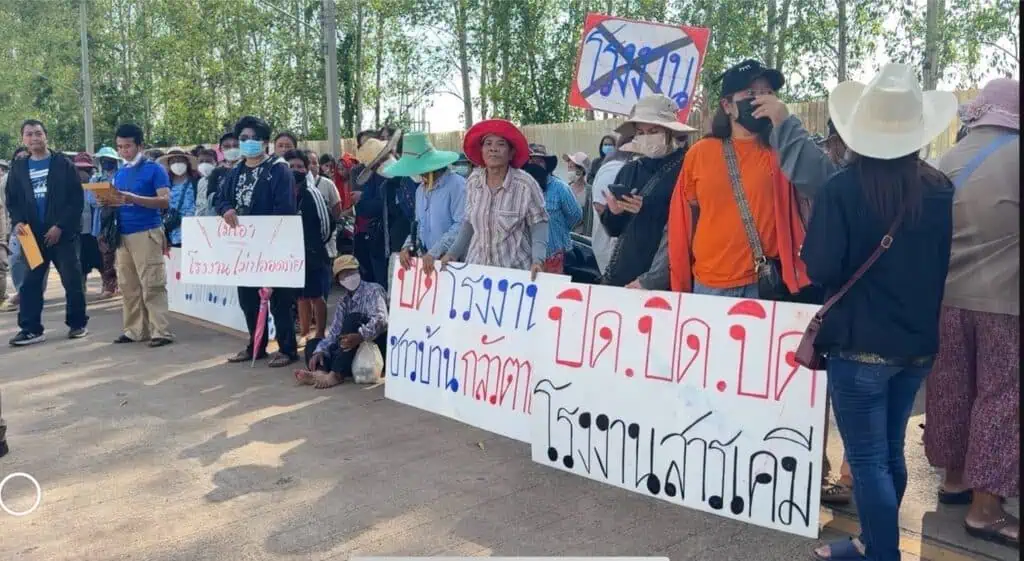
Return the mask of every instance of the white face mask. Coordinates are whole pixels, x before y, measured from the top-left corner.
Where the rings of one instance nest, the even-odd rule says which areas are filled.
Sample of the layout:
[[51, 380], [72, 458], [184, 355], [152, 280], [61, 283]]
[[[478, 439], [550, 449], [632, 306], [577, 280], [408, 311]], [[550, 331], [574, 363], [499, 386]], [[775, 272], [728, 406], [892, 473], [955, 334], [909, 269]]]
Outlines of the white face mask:
[[207, 177], [215, 168], [214, 164], [207, 162], [203, 162], [198, 165], [198, 171], [203, 177]]
[[343, 278], [338, 282], [342, 287], [349, 291], [355, 291], [358, 287], [360, 283], [360, 279], [359, 275], [354, 274]]
[[659, 133], [637, 136], [632, 141], [638, 153], [649, 158], [658, 158], [666, 155], [669, 151], [669, 146], [664, 135]]
[[241, 156], [241, 152], [240, 148], [231, 148], [223, 151], [224, 158], [229, 162], [238, 160]]
[[188, 168], [187, 164], [179, 162], [177, 162], [170, 165], [170, 170], [174, 175], [178, 176], [182, 176], [187, 172]]
[[415, 183], [420, 184], [424, 182], [424, 177], [421, 175], [416, 174], [418, 175], [414, 175], [410, 176], [410, 179], [415, 182]]
[[387, 178], [391, 178], [392, 176], [384, 172], [383, 170], [396, 161], [393, 157], [389, 157], [377, 167], [377, 173], [383, 177]]

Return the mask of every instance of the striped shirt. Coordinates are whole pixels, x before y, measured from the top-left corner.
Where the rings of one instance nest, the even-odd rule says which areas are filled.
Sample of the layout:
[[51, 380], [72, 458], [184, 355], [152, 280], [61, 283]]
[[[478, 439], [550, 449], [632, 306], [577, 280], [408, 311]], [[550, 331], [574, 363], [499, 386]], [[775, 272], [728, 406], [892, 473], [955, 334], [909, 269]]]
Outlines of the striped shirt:
[[570, 234], [574, 226], [581, 221], [583, 210], [569, 186], [557, 177], [549, 176], [545, 193], [545, 208], [550, 218], [549, 225], [547, 256], [550, 257], [558, 253], [570, 251], [572, 247], [572, 242]]
[[468, 263], [525, 270], [529, 269], [533, 260], [530, 228], [549, 219], [545, 206], [544, 195], [536, 181], [524, 170], [509, 168], [503, 183], [496, 189], [489, 188], [486, 183], [486, 169], [480, 168], [471, 173], [466, 183], [466, 207], [465, 218], [474, 229], [465, 260]]

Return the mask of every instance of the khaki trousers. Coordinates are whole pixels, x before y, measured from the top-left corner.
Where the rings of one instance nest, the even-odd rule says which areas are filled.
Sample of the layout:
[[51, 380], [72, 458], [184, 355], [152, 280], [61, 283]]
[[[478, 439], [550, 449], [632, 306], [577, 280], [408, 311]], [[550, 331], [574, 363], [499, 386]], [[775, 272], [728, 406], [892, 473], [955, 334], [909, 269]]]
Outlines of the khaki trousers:
[[126, 336], [136, 341], [152, 338], [171, 338], [168, 322], [168, 297], [166, 289], [166, 276], [163, 252], [165, 237], [162, 227], [121, 236], [121, 244], [116, 253], [117, 276], [122, 294], [123, 310], [123, 329]]

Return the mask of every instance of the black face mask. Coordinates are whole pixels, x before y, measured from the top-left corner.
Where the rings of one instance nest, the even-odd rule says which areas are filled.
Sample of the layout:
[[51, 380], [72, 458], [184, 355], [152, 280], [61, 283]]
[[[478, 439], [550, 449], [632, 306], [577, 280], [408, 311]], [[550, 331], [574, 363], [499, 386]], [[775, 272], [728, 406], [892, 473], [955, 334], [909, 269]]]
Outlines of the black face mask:
[[528, 163], [521, 168], [531, 175], [535, 179], [542, 190], [546, 190], [548, 174], [545, 167], [532, 163]]
[[296, 186], [304, 186], [306, 181], [306, 173], [297, 171], [293, 171], [293, 176]]
[[736, 120], [739, 124], [752, 133], [759, 134], [771, 128], [772, 122], [768, 117], [756, 118], [753, 115], [755, 108], [752, 104], [753, 99], [749, 98], [740, 100], [735, 102], [739, 113]]

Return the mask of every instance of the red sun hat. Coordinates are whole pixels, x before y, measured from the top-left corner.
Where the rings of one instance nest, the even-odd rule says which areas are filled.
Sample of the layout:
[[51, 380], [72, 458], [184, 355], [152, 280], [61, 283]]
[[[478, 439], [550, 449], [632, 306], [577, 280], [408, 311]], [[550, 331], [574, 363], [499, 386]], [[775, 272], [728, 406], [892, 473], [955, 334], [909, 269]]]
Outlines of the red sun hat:
[[484, 166], [482, 155], [482, 142], [488, 135], [496, 135], [505, 139], [514, 149], [514, 156], [510, 164], [513, 168], [522, 168], [529, 159], [529, 145], [525, 136], [519, 128], [509, 121], [502, 119], [489, 119], [474, 124], [465, 134], [463, 146], [463, 151], [470, 162], [477, 166]]

